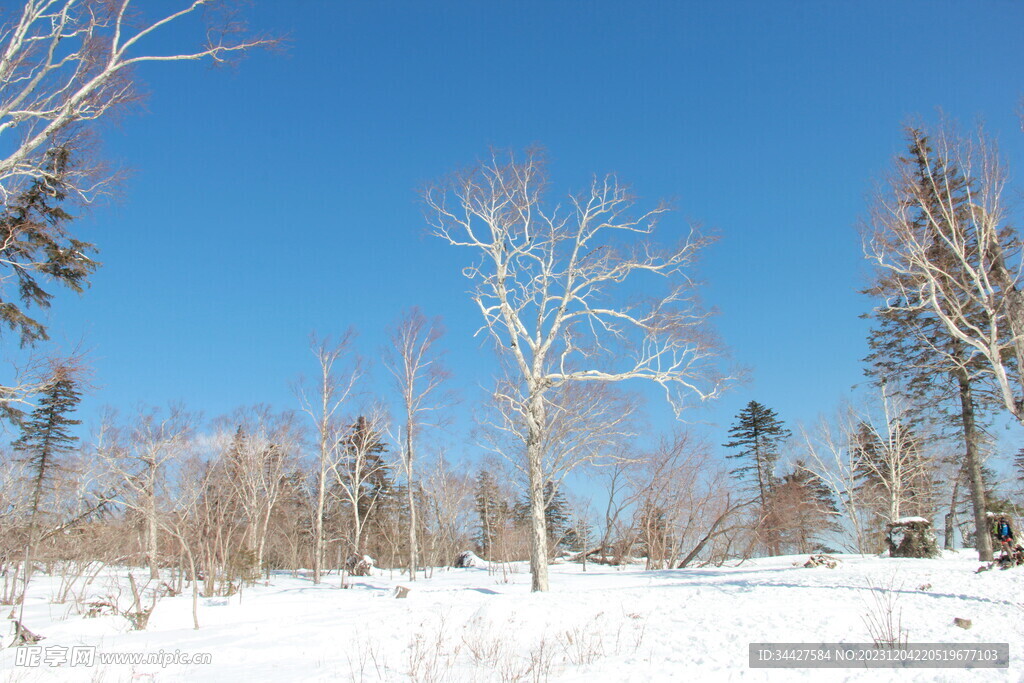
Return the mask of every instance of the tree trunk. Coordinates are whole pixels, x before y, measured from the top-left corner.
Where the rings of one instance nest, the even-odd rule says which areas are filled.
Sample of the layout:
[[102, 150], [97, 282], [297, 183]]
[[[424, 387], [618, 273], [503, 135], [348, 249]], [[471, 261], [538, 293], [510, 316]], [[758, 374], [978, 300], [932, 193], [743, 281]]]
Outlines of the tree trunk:
[[325, 551], [323, 522], [324, 518], [327, 470], [327, 448], [325, 427], [322, 427], [320, 456], [320, 468], [317, 489], [317, 503], [314, 524], [314, 546], [313, 569], [313, 583], [318, 585], [321, 581], [322, 569]]
[[992, 541], [988, 531], [987, 508], [982, 470], [977, 446], [979, 435], [975, 424], [974, 405], [970, 379], [964, 369], [958, 373], [959, 391], [961, 406], [961, 415], [965, 444], [965, 464], [968, 474], [975, 524], [975, 543], [981, 561], [992, 561], [993, 557]]
[[158, 551], [158, 525], [156, 505], [156, 462], [154, 460], [147, 463], [149, 470], [146, 485], [147, 551], [147, 560], [150, 570], [150, 579], [159, 580]]
[[530, 563], [532, 580], [531, 591], [536, 592], [549, 591], [546, 525], [544, 491], [544, 477], [542, 469], [542, 441], [544, 418], [543, 395], [535, 394], [530, 398], [527, 420], [528, 424], [527, 451], [529, 482], [531, 558]]
[[407, 419], [406, 440], [406, 456], [409, 514], [409, 559], [408, 568], [410, 581], [416, 579], [418, 553], [417, 534], [417, 520], [414, 489], [413, 466], [413, 456], [412, 416], [410, 414]]
[[951, 494], [949, 510], [944, 518], [944, 549], [953, 549], [956, 523], [956, 509], [959, 496], [959, 489], [966, 470], [966, 457], [965, 462], [961, 464], [953, 484]]

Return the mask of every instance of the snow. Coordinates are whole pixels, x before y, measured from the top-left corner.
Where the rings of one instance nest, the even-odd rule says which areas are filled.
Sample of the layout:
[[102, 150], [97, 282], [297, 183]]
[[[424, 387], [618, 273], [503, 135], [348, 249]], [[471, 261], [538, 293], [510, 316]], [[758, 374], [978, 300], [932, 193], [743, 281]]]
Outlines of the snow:
[[[585, 573], [574, 563], [552, 565], [550, 594], [532, 594], [526, 564], [493, 565], [489, 568], [439, 569], [414, 581], [376, 568], [371, 577], [347, 578], [351, 589], [339, 590], [340, 576], [329, 575], [326, 582], [315, 586], [307, 574], [280, 573], [229, 598], [200, 599], [200, 630], [193, 630], [190, 594], [160, 600], [145, 631], [129, 631], [122, 616], [81, 617], [71, 605], [52, 603], [59, 579], [35, 578], [25, 610], [25, 625], [46, 638], [40, 646], [96, 646], [99, 652], [211, 653], [210, 664], [99, 664], [94, 666], [18, 667], [15, 647], [0, 651], [0, 668], [6, 680], [213, 681], [445, 680], [660, 681], [676, 680], [743, 681], [1016, 681], [1024, 677], [1023, 569], [977, 573], [977, 554], [946, 552], [937, 560], [836, 555], [843, 563], [836, 569], [805, 569], [806, 555], [758, 559], [732, 566], [646, 572], [640, 567], [618, 568], [589, 564]], [[753, 669], [748, 666], [748, 645], [753, 642], [871, 642], [865, 618], [889, 590], [910, 643], [1010, 643], [1010, 669], [871, 669]], [[102, 577], [91, 586], [97, 596], [109, 589]], [[952, 625], [956, 617], [972, 620], [970, 631]], [[395, 599], [397, 585], [411, 589], [406, 599]]]
[[918, 516], [911, 516], [907, 517], [902, 517], [895, 521], [896, 524], [909, 524], [914, 523], [931, 525], [931, 521], [925, 518]]

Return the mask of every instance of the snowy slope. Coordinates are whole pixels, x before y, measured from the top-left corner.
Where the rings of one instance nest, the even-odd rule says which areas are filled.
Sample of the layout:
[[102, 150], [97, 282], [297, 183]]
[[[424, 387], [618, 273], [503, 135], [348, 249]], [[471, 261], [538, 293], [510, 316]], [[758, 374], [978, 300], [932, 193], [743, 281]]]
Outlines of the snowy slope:
[[[47, 638], [40, 645], [69, 647], [94, 644], [99, 652], [210, 653], [212, 664], [133, 664], [81, 666], [19, 666], [15, 650], [0, 651], [3, 680], [262, 681], [392, 680], [455, 681], [854, 680], [989, 681], [1024, 680], [1024, 569], [978, 573], [976, 555], [961, 553], [934, 560], [887, 559], [845, 555], [839, 568], [802, 568], [806, 556], [762, 559], [731, 567], [652, 572], [589, 565], [585, 574], [578, 565], [554, 565], [549, 594], [531, 594], [525, 565], [505, 572], [478, 568], [437, 570], [431, 578], [409, 582], [397, 574], [352, 580], [352, 589], [339, 590], [337, 575], [317, 587], [307, 578], [283, 574], [230, 598], [200, 600], [200, 630], [193, 630], [190, 595], [162, 599], [145, 632], [128, 632], [124, 619], [112, 616], [87, 619], [74, 613], [71, 605], [50, 602], [56, 585], [42, 576], [34, 584], [24, 623]], [[864, 616], [878, 613], [876, 598], [892, 598], [909, 642], [1009, 642], [1010, 669], [965, 670], [749, 669], [749, 642], [871, 642]], [[973, 620], [971, 630], [953, 626], [954, 616]], [[412, 588], [406, 599], [393, 597], [397, 584]], [[103, 580], [96, 581], [95, 591], [103, 593]]]

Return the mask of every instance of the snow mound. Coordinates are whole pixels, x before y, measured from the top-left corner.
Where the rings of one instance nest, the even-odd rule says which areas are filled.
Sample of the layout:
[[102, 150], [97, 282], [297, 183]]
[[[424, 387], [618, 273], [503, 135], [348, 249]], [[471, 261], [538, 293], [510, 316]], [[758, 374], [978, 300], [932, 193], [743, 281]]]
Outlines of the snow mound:
[[485, 569], [489, 567], [489, 562], [476, 555], [473, 551], [465, 550], [458, 554], [453, 566], [457, 568], [483, 568]]

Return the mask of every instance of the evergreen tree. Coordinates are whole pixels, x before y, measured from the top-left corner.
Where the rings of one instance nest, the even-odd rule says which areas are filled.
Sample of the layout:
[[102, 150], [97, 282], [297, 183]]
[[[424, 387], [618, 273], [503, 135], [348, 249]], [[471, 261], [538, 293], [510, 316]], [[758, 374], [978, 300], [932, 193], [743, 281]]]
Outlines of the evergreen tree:
[[54, 474], [61, 467], [60, 458], [73, 451], [78, 440], [69, 430], [81, 422], [68, 417], [80, 403], [81, 398], [73, 367], [68, 365], [60, 364], [55, 367], [49, 383], [44, 387], [37, 406], [21, 424], [21, 435], [12, 445], [13, 449], [23, 455], [23, 459], [32, 475], [28, 530], [26, 534], [23, 581], [17, 625], [23, 621], [24, 603], [32, 571], [32, 550], [38, 539], [39, 516], [43, 511], [43, 496], [50, 485]]
[[67, 198], [66, 178], [71, 170], [70, 152], [66, 148], [56, 147], [47, 153], [42, 175], [34, 180], [25, 191], [11, 199], [0, 215], [0, 259], [10, 268], [17, 283], [17, 295], [11, 297], [0, 291], [0, 322], [19, 334], [22, 347], [48, 339], [46, 326], [27, 312], [30, 307], [49, 308], [53, 295], [44, 289], [39, 279], [57, 283], [79, 293], [87, 286], [89, 277], [99, 264], [87, 255], [96, 251], [94, 245], [70, 237], [63, 226], [73, 218], [60, 206]]
[[358, 499], [359, 514], [365, 519], [369, 518], [375, 508], [387, 505], [387, 499], [393, 497], [396, 489], [392, 472], [385, 455], [388, 451], [387, 444], [383, 441], [382, 434], [371, 427], [370, 422], [363, 416], [359, 416], [342, 445], [346, 454], [345, 461], [350, 468], [360, 468], [362, 473], [359, 478], [361, 483]]
[[45, 387], [36, 407], [21, 425], [21, 435], [12, 445], [14, 450], [23, 454], [23, 459], [32, 474], [30, 513], [33, 527], [38, 515], [42, 511], [43, 497], [51, 482], [53, 475], [61, 466], [60, 460], [62, 456], [74, 450], [79, 439], [69, 429], [82, 423], [68, 416], [77, 408], [81, 398], [73, 367], [59, 364], [54, 370], [51, 380]]
[[787, 429], [774, 411], [755, 401], [750, 401], [737, 416], [736, 422], [729, 432], [732, 440], [722, 446], [738, 451], [726, 457], [739, 460], [741, 464], [732, 470], [731, 475], [742, 482], [753, 491], [762, 508], [767, 508], [776, 482], [774, 471], [782, 443], [791, 436], [791, 431]]
[[[570, 515], [568, 511], [568, 503], [563, 492], [548, 480], [543, 487], [545, 504], [544, 512], [547, 534], [547, 543], [550, 558], [556, 555], [570, 521]], [[528, 496], [524, 493], [513, 509], [513, 516], [519, 525], [526, 526], [529, 522], [528, 518], [530, 509]]]
[[487, 469], [481, 469], [476, 479], [475, 501], [479, 524], [475, 539], [477, 547], [484, 557], [489, 557], [493, 550], [497, 539], [510, 515], [510, 511], [508, 501], [504, 499], [492, 474]]

